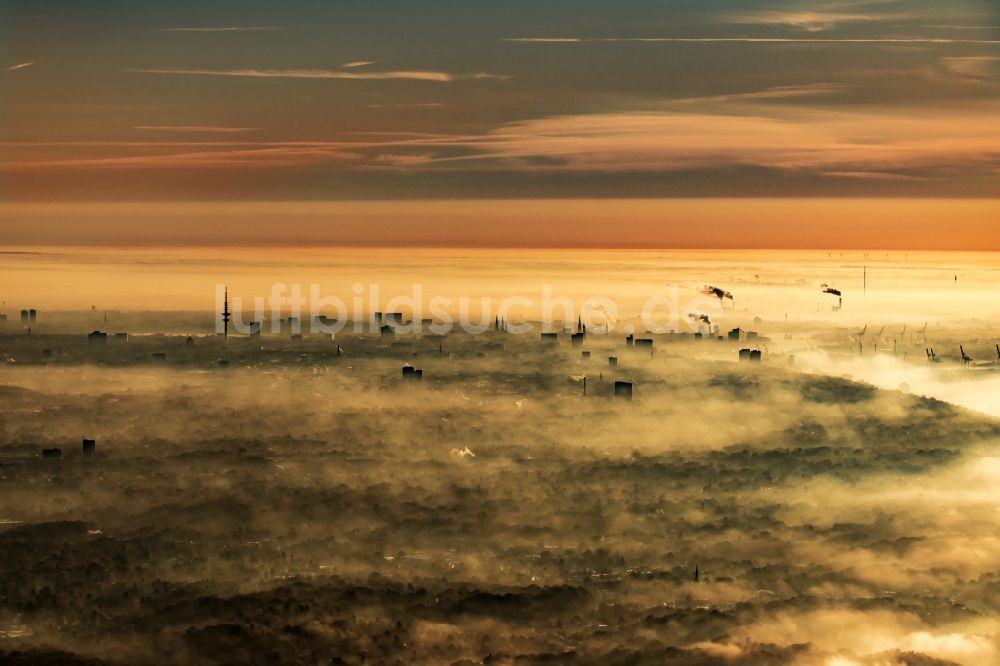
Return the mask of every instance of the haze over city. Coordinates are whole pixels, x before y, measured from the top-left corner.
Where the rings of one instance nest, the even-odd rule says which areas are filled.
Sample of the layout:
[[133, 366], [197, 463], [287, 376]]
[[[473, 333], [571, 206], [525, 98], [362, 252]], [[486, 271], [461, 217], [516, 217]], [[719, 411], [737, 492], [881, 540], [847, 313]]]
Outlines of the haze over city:
[[1000, 226], [1000, 11], [995, 2], [910, 0], [495, 0], [219, 2], [0, 0], [0, 636], [2, 664], [631, 664], [843, 666], [1000, 665]]

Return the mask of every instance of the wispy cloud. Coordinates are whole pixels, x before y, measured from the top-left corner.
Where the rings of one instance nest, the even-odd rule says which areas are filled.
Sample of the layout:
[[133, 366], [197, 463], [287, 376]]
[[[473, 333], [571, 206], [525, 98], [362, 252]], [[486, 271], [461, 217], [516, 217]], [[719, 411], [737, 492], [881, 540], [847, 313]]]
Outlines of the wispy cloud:
[[279, 26], [220, 26], [218, 27], [172, 27], [159, 29], [159, 31], [168, 32], [183, 32], [206, 33], [231, 32], [259, 32], [280, 31], [286, 28]]
[[297, 79], [385, 80], [410, 80], [436, 82], [449, 82], [461, 80], [476, 80], [491, 79], [502, 80], [510, 78], [509, 76], [482, 72], [457, 74], [435, 71], [404, 70], [400, 71], [352, 71], [309, 69], [277, 70], [246, 69], [226, 70], [180, 69], [136, 69], [126, 70], [131, 72], [152, 74], [206, 76], [250, 78]]
[[669, 110], [550, 116], [506, 124], [486, 132], [466, 135], [380, 132], [341, 141], [207, 142], [121, 142], [66, 145], [61, 157], [39, 160], [8, 161], [0, 165], [6, 170], [132, 168], [185, 169], [217, 168], [254, 169], [310, 167], [359, 170], [466, 170], [525, 172], [653, 173], [696, 170], [715, 171], [747, 167], [764, 168], [828, 178], [897, 181], [939, 177], [934, 173], [987, 172], [1000, 169], [1000, 135], [995, 131], [1000, 105], [986, 102], [969, 108], [929, 109], [868, 108], [864, 110], [758, 103], [772, 95], [821, 94], [826, 88], [805, 86], [799, 89], [767, 90], [725, 100], [710, 113], [676, 107]]
[[1000, 165], [1000, 137], [994, 129], [999, 106], [993, 104], [945, 114], [915, 111], [902, 113], [894, 108], [856, 112], [810, 108], [759, 106], [737, 115], [672, 112], [620, 113], [549, 117], [509, 124], [467, 145], [474, 154], [457, 158], [444, 155], [440, 161], [494, 160], [523, 169], [549, 169], [593, 171], [649, 171], [697, 168], [711, 169], [750, 165], [778, 169], [849, 173], [891, 173], [906, 169]]
[[586, 41], [596, 41], [577, 37], [515, 37], [513, 38], [507, 38], [501, 41], [511, 42], [532, 43], [578, 43]]
[[1000, 56], [964, 56], [943, 58], [942, 62], [949, 71], [960, 76], [976, 79], [986, 79], [992, 77], [1000, 68]]
[[355, 68], [369, 66], [377, 63], [376, 61], [370, 60], [361, 60], [357, 61], [353, 61], [345, 63], [340, 66], [343, 68]]
[[161, 126], [146, 125], [142, 126], [135, 126], [133, 129], [166, 132], [193, 133], [240, 133], [257, 131], [263, 128], [255, 127], [235, 127], [213, 126]]
[[754, 102], [770, 100], [782, 100], [833, 95], [843, 91], [848, 87], [842, 84], [828, 83], [816, 83], [812, 84], [770, 87], [763, 90], [738, 93], [732, 93], [710, 96], [684, 98], [671, 100], [670, 104], [692, 104], [710, 102]]
[[1000, 30], [1000, 26], [992, 25], [965, 25], [943, 24], [938, 25], [928, 25], [922, 27], [936, 29], [963, 30], [986, 30], [991, 31], [996, 30]]
[[[780, 9], [762, 9], [725, 13], [719, 17], [720, 22], [744, 25], [785, 26], [809, 32], [819, 32], [833, 29], [842, 24], [890, 21], [899, 21], [913, 17], [898, 10], [900, 3], [896, 0], [835, 0], [828, 2], [815, 2], [799, 3]], [[888, 7], [890, 11], [882, 11], [883, 7]]]
[[33, 66], [35, 62], [25, 62], [21, 63], [5, 68], [9, 71], [13, 71], [22, 69]]
[[821, 174], [827, 177], [860, 180], [869, 180], [895, 182], [916, 182], [928, 180], [927, 178], [910, 175], [884, 172], [862, 171], [826, 171]]
[[20, 171], [46, 169], [110, 169], [133, 168], [168, 169], [234, 168], [257, 169], [286, 168], [314, 165], [321, 165], [358, 168], [368, 163], [380, 163], [378, 156], [388, 150], [425, 151], [459, 144], [464, 141], [475, 141], [479, 137], [405, 132], [370, 132], [357, 134], [373, 137], [342, 141], [123, 141], [45, 142], [38, 143], [4, 142], [0, 146], [12, 148], [36, 147], [61, 148], [70, 152], [65, 157], [39, 160], [16, 160], [0, 162], [0, 169]]
[[[11, 170], [56, 169], [111, 169], [134, 168], [174, 169], [232, 168], [286, 168], [320, 163], [355, 162], [359, 157], [335, 145], [289, 143], [235, 148], [214, 147], [207, 150], [183, 151], [137, 155], [85, 157], [0, 163], [0, 168]], [[165, 150], [170, 148], [169, 144], [161, 144], [161, 148]]]
[[749, 25], [787, 26], [810, 32], [819, 32], [835, 28], [838, 24], [851, 23], [884, 21], [890, 18], [899, 19], [898, 15], [891, 16], [886, 14], [836, 11], [817, 11], [813, 10], [783, 11], [758, 11], [724, 15], [721, 20], [726, 23]]
[[375, 103], [366, 105], [367, 108], [437, 108], [444, 107], [445, 104], [437, 102], [416, 102], [412, 103]]
[[616, 37], [594, 38], [570, 37], [516, 37], [502, 39], [501, 41], [516, 43], [575, 44], [584, 43], [689, 43], [693, 44], [710, 43], [784, 44], [839, 44], [910, 45], [915, 44], [926, 45], [937, 44], [942, 45], [953, 44], [1000, 45], [1000, 40], [932, 37], [868, 38], [832, 38], [810, 37], [795, 38], [773, 37], [674, 37]]

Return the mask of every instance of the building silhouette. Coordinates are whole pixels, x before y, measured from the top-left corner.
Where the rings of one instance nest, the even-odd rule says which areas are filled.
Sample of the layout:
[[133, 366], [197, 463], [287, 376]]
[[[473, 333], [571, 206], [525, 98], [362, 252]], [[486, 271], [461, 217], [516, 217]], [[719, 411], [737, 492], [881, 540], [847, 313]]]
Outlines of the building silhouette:
[[633, 395], [633, 383], [624, 381], [615, 381], [614, 386], [614, 397], [627, 400], [631, 400]]

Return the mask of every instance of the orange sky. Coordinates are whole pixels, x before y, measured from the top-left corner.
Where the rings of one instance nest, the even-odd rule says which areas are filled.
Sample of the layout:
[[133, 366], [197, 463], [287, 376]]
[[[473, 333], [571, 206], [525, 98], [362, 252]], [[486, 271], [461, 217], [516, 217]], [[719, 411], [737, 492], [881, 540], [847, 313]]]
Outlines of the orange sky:
[[0, 243], [7, 245], [255, 245], [428, 246], [704, 248], [1000, 250], [1000, 199], [759, 199], [555, 200], [332, 202], [38, 203], [0, 204]]
[[989, 0], [722, 0], [700, 3], [683, 0], [561, 0], [332, 2], [220, 0], [211, 3], [9, 0], [0, 10], [0, 244], [305, 244], [463, 246], [702, 247], [999, 249], [996, 226], [1000, 178], [1000, 6]]

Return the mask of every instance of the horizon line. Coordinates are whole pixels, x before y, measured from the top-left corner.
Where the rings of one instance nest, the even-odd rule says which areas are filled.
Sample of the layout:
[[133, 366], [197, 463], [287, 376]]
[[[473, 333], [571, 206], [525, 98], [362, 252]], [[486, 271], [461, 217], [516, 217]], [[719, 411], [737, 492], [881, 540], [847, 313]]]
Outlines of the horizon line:
[[497, 250], [586, 251], [689, 252], [767, 252], [894, 253], [931, 254], [962, 253], [1000, 254], [1000, 245], [995, 249], [956, 248], [936, 249], [873, 246], [865, 247], [831, 247], [807, 246], [785, 247], [759, 246], [732, 247], [631, 245], [627, 244], [553, 245], [531, 244], [455, 244], [451, 245], [414, 243], [394, 245], [335, 243], [325, 242], [281, 243], [262, 241], [237, 243], [175, 243], [171, 242], [141, 245], [80, 242], [51, 244], [11, 244], [0, 242], [0, 257], [9, 254], [33, 254], [24, 250], [36, 248], [55, 249], [94, 249], [127, 250], [186, 249], [259, 249], [300, 250], [334, 249], [339, 250], [371, 250], [375, 251], [396, 250]]

